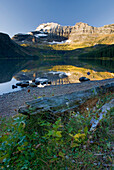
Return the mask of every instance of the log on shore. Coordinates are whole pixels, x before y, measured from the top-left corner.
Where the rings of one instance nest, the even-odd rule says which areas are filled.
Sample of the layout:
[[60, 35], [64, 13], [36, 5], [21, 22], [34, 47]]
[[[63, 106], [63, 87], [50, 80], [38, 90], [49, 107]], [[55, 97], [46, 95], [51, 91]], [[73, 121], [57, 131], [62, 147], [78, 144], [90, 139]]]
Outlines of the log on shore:
[[66, 113], [68, 113], [73, 110], [74, 111], [76, 111], [78, 106], [84, 103], [86, 100], [91, 98], [99, 94], [102, 94], [107, 92], [110, 91], [114, 92], [114, 83], [108, 83], [102, 86], [97, 86], [93, 88], [84, 91], [74, 92], [72, 93], [59, 96], [50, 97], [44, 97], [34, 100], [26, 102], [26, 106], [21, 106], [18, 111], [18, 113], [20, 113], [26, 115], [32, 116], [41, 115], [41, 114], [46, 116], [47, 115], [49, 116], [50, 114], [50, 118], [54, 119], [60, 116], [65, 116]]

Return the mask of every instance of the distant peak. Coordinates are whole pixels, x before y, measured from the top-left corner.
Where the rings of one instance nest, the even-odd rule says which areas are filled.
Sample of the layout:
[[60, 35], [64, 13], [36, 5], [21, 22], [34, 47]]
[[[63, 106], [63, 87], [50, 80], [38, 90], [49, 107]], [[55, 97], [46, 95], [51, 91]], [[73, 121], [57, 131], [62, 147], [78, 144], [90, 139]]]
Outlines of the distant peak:
[[37, 27], [35, 31], [38, 31], [43, 30], [44, 31], [52, 29], [58, 27], [56, 26], [61, 26], [57, 23], [52, 22], [50, 23], [45, 23], [41, 24]]
[[86, 23], [80, 22], [78, 23], [76, 23], [75, 26], [90, 26]]

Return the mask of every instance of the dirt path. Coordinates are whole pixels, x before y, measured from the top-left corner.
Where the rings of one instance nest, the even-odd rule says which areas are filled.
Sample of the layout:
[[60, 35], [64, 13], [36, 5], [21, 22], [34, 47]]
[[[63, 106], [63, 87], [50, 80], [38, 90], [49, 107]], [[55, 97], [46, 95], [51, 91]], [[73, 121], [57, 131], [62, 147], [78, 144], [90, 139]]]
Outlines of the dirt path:
[[[65, 85], [47, 86], [43, 88], [27, 88], [20, 91], [10, 93], [6, 94], [0, 95], [0, 115], [1, 117], [6, 116], [12, 116], [18, 113], [17, 111], [20, 106], [24, 105], [25, 101], [27, 101], [32, 100], [41, 96], [49, 97], [62, 95], [65, 94], [71, 93], [77, 91], [81, 91], [92, 88], [96, 86], [100, 86], [108, 83], [109, 82], [113, 82], [114, 84], [114, 79], [106, 79], [108, 80], [94, 81], [86, 82], [82, 83], [78, 83]], [[28, 92], [28, 89], [30, 89], [30, 92]]]

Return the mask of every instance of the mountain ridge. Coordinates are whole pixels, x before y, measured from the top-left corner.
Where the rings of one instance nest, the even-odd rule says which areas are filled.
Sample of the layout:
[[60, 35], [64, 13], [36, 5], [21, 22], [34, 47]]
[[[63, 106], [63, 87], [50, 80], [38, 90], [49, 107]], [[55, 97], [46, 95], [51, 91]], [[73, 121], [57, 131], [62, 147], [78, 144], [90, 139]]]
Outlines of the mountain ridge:
[[6, 58], [25, 58], [29, 56], [23, 47], [20, 46], [11, 39], [8, 34], [2, 33], [0, 31], [0, 59], [3, 58], [3, 59]]
[[[12, 39], [19, 43], [27, 43], [31, 44], [36, 43], [44, 43], [52, 44], [57, 42], [60, 43], [60, 42], [65, 43], [78, 43], [88, 41], [95, 41], [95, 39], [99, 38], [100, 37], [110, 35], [114, 36], [114, 24], [105, 25], [101, 27], [95, 27], [91, 26], [86, 23], [81, 22], [77, 23], [73, 26], [61, 26], [61, 25], [57, 23], [52, 22], [50, 23], [44, 23], [39, 25], [34, 31], [30, 31], [29, 33], [25, 34], [17, 34], [12, 37]], [[95, 44], [98, 42], [96, 40]], [[112, 45], [114, 42], [113, 40]]]

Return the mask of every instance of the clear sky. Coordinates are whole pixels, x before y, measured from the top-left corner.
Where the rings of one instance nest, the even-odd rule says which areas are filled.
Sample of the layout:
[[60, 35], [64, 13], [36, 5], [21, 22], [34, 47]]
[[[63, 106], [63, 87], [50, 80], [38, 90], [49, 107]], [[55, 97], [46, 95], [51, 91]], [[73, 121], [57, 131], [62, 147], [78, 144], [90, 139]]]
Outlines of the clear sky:
[[17, 33], [27, 33], [27, 32], [35, 30], [38, 25], [43, 23], [50, 22], [55, 22], [60, 24], [61, 25], [75, 25], [75, 23], [80, 22], [88, 23], [89, 25], [98, 27], [114, 23], [114, 0], [0, 0], [0, 32], [8, 33], [11, 37], [12, 36]]

